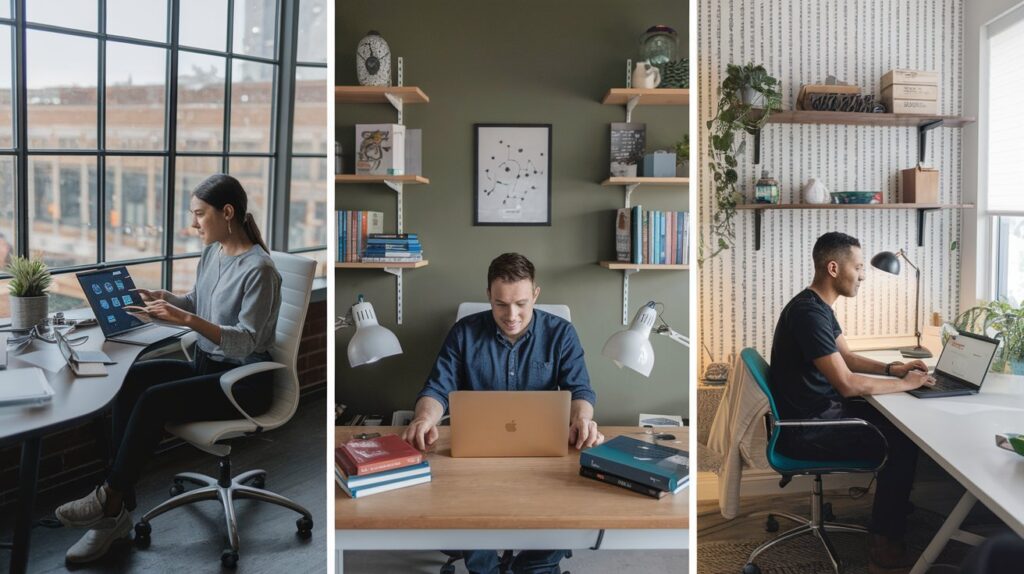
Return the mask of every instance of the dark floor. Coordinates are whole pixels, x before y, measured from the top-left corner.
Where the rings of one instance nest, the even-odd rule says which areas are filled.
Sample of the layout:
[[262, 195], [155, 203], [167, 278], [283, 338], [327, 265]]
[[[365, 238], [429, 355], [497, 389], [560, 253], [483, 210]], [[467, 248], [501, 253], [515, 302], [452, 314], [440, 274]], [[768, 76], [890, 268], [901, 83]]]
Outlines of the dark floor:
[[[326, 486], [326, 399], [324, 391], [303, 397], [296, 415], [288, 424], [267, 434], [235, 440], [231, 460], [237, 474], [257, 467], [268, 471], [266, 487], [306, 507], [313, 515], [314, 525], [313, 538], [300, 540], [296, 534], [297, 513], [277, 506], [251, 501], [239, 501], [235, 507], [239, 527], [240, 555], [237, 571], [241, 573], [326, 572], [326, 564]], [[88, 566], [66, 568], [64, 553], [85, 532], [77, 529], [35, 527], [32, 534], [29, 573], [43, 573], [72, 571], [95, 573], [132, 572], [158, 573], [169, 572], [220, 572], [220, 553], [228, 546], [222, 508], [218, 501], [209, 501], [174, 510], [152, 521], [152, 545], [142, 551], [128, 544], [117, 545], [104, 559]], [[156, 457], [138, 484], [138, 507], [133, 516], [136, 521], [145, 512], [167, 498], [171, 478], [176, 472], [190, 471], [217, 476], [217, 458], [184, 444]], [[92, 485], [86, 483], [57, 494], [42, 495], [36, 505], [38, 518], [52, 517], [52, 509], [66, 501], [86, 494]], [[12, 528], [9, 512], [0, 517], [0, 539], [10, 540]], [[0, 572], [7, 572], [9, 551], [0, 551]]]
[[[629, 573], [660, 574], [687, 574], [689, 552], [684, 550], [645, 550], [639, 551], [593, 550], [573, 550], [573, 558], [562, 561], [561, 568], [574, 574], [625, 574]], [[345, 574], [438, 574], [447, 558], [439, 552], [423, 551], [345, 551]], [[456, 574], [468, 574], [463, 564], [461, 560], [456, 565]]]

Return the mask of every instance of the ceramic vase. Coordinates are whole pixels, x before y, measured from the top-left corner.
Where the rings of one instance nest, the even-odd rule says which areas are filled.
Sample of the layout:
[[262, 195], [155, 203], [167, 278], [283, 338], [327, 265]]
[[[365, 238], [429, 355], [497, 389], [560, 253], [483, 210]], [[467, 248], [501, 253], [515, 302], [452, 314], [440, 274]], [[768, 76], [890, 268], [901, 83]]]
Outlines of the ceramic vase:
[[361, 86], [391, 86], [391, 62], [392, 58], [389, 45], [377, 31], [371, 31], [357, 44], [356, 55], [356, 64], [358, 81]]

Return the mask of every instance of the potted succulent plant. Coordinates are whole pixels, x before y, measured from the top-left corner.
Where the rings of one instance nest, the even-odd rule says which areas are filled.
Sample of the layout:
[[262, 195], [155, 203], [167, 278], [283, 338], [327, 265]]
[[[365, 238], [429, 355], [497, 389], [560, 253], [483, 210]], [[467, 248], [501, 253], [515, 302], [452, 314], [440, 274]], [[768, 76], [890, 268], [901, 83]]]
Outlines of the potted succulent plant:
[[6, 268], [6, 272], [12, 276], [8, 286], [10, 291], [11, 309], [11, 325], [13, 329], [29, 329], [35, 325], [45, 321], [48, 314], [48, 296], [47, 292], [52, 282], [52, 277], [47, 267], [42, 261], [20, 257], [14, 257]]
[[994, 300], [996, 301], [982, 302], [964, 311], [955, 320], [952, 326], [956, 329], [981, 334], [992, 334], [1001, 341], [1001, 349], [992, 365], [992, 371], [1007, 372], [1024, 376], [1024, 306], [1015, 306], [1007, 301]]
[[745, 149], [745, 142], [736, 137], [746, 133], [753, 134], [766, 123], [772, 111], [780, 109], [781, 100], [780, 82], [769, 74], [762, 65], [749, 63], [745, 65], [729, 64], [720, 86], [716, 116], [707, 122], [709, 137], [710, 168], [714, 190], [714, 212], [711, 217], [711, 235], [715, 245], [710, 254], [712, 258], [722, 251], [734, 246], [735, 236], [734, 216], [737, 204], [742, 202], [742, 196], [737, 187], [739, 177], [737, 156], [741, 155]]
[[676, 177], [688, 177], [689, 169], [689, 159], [690, 155], [689, 134], [683, 134], [682, 139], [675, 144], [676, 160]]

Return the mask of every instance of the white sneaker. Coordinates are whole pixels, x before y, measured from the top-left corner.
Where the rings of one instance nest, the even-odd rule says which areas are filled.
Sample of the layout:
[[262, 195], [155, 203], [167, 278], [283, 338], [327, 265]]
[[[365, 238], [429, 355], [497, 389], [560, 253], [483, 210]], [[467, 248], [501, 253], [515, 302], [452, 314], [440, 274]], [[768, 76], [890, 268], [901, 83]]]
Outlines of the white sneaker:
[[132, 528], [132, 522], [130, 514], [126, 509], [122, 508], [120, 514], [115, 518], [112, 526], [105, 528], [94, 528], [87, 531], [83, 537], [66, 552], [66, 562], [71, 563], [87, 563], [98, 559], [105, 555], [113, 543], [122, 539], [126, 539]]
[[66, 527], [85, 528], [109, 528], [114, 526], [116, 518], [105, 516], [104, 507], [106, 500], [106, 494], [103, 488], [98, 486], [94, 491], [82, 498], [66, 503], [58, 507], [54, 513], [60, 522]]

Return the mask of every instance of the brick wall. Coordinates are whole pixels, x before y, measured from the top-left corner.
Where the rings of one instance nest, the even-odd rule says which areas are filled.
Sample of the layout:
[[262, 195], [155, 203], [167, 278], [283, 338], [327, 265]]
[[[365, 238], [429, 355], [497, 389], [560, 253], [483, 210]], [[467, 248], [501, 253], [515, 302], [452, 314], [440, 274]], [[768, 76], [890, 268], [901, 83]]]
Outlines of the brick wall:
[[[38, 485], [39, 493], [58, 488], [64, 484], [91, 476], [98, 480], [106, 470], [105, 441], [109, 431], [109, 414], [105, 414], [91, 422], [45, 436], [42, 442], [42, 456], [39, 468]], [[297, 369], [303, 395], [325, 389], [327, 376], [326, 362], [327, 310], [325, 301], [310, 303], [299, 349]], [[16, 500], [21, 449], [19, 445], [0, 448], [0, 509], [10, 506]], [[178, 440], [167, 436], [159, 448], [165, 448]]]

